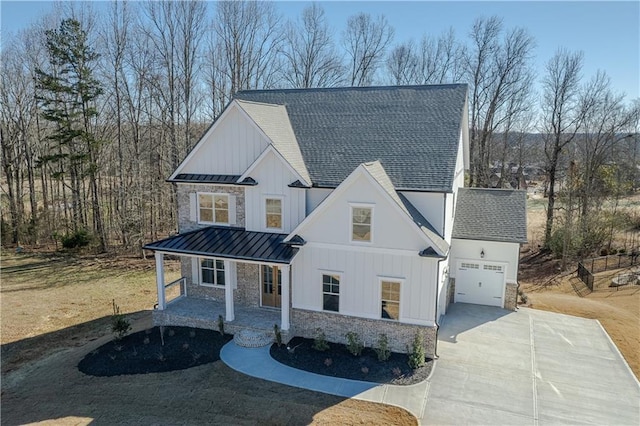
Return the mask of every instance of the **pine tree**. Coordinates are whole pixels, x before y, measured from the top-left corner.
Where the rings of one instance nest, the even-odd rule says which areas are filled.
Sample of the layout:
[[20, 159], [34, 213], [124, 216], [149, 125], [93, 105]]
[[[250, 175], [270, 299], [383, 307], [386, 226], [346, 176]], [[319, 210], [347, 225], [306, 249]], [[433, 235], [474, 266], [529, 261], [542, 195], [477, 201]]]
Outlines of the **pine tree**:
[[36, 70], [37, 78], [38, 99], [43, 109], [43, 118], [55, 124], [55, 129], [49, 137], [56, 144], [56, 149], [44, 161], [57, 163], [56, 179], [69, 180], [72, 197], [72, 225], [75, 233], [87, 226], [86, 209], [84, 203], [84, 179], [89, 178], [93, 230], [97, 237], [101, 251], [106, 250], [106, 239], [99, 199], [97, 176], [98, 176], [98, 156], [100, 144], [93, 131], [92, 127], [98, 112], [95, 106], [95, 101], [103, 92], [100, 82], [94, 77], [94, 68], [99, 56], [88, 43], [88, 36], [80, 22], [74, 19], [65, 19], [60, 24], [59, 28], [46, 31], [46, 46], [48, 54], [49, 70]]

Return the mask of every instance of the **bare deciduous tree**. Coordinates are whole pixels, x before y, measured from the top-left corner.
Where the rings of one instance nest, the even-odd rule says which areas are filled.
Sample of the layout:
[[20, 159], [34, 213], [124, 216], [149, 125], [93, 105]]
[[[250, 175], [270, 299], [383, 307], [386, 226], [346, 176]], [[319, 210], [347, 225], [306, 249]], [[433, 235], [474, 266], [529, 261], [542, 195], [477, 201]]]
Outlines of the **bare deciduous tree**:
[[579, 89], [583, 59], [582, 52], [570, 52], [560, 48], [548, 62], [546, 66], [546, 74], [542, 82], [543, 94], [543, 99], [541, 107], [543, 132], [545, 137], [546, 171], [548, 188], [547, 193], [548, 197], [544, 244], [547, 249], [552, 237], [556, 197], [556, 183], [558, 167], [560, 156], [567, 145], [573, 141], [580, 128], [583, 118], [579, 106]]
[[369, 14], [362, 13], [349, 17], [343, 37], [343, 43], [349, 59], [349, 81], [351, 86], [368, 86], [374, 82], [376, 72], [384, 58], [386, 49], [393, 39], [394, 30], [383, 15], [375, 19]]
[[288, 82], [291, 87], [297, 88], [330, 87], [338, 85], [342, 80], [344, 72], [341, 58], [335, 47], [331, 30], [325, 18], [324, 10], [316, 2], [304, 9], [300, 20], [294, 23], [288, 22], [282, 53], [284, 57], [285, 66], [282, 71], [284, 80]]

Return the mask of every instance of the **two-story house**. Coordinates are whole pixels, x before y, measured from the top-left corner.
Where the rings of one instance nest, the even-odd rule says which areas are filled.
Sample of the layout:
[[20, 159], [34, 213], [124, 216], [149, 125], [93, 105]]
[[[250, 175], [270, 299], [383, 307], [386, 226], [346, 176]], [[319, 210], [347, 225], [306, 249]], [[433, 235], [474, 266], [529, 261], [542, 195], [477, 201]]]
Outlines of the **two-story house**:
[[[464, 173], [469, 163], [467, 85], [450, 85], [249, 91], [238, 93], [168, 180], [177, 185], [180, 234], [145, 246], [156, 253], [159, 304], [154, 314], [156, 324], [193, 325], [215, 328], [220, 314], [228, 331], [249, 328], [268, 331], [276, 324], [289, 336], [315, 337], [321, 330], [330, 341], [344, 342], [346, 333], [353, 330], [369, 345], [374, 344], [382, 332], [388, 336], [392, 349], [403, 352], [418, 330], [425, 334], [427, 353], [434, 354], [438, 323], [449, 302], [482, 303], [515, 310], [519, 245], [526, 241], [525, 194], [521, 191], [464, 189]], [[165, 299], [166, 285], [162, 260], [167, 253], [182, 257], [181, 297], [169, 305]]]

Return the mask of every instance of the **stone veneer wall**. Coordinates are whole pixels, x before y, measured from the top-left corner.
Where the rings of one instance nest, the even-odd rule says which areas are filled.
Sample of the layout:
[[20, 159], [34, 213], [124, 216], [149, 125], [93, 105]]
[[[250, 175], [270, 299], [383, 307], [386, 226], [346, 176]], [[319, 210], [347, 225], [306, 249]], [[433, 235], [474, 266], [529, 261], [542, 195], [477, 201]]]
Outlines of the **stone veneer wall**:
[[[234, 289], [234, 303], [240, 304], [244, 306], [255, 307], [260, 306], [260, 266], [256, 264], [242, 263], [236, 263], [237, 281], [237, 288]], [[192, 258], [186, 257], [181, 257], [181, 275], [186, 278], [187, 292], [188, 297], [200, 298], [205, 299], [223, 301], [225, 300], [225, 290], [222, 288], [218, 288], [200, 285], [192, 279]]]
[[237, 263], [236, 272], [237, 270], [237, 289], [234, 290], [234, 301], [245, 306], [254, 307], [260, 306], [260, 265], [245, 263]]
[[517, 283], [507, 283], [506, 286], [504, 302], [504, 309], [516, 311], [517, 307], [517, 290], [519, 286]]
[[448, 295], [447, 306], [455, 302], [455, 278], [449, 278]]
[[234, 226], [245, 227], [245, 205], [244, 188], [235, 186], [223, 186], [196, 184], [177, 184], [178, 223], [178, 232], [183, 233], [211, 225], [203, 225], [190, 220], [190, 212], [191, 206], [189, 194], [198, 192], [221, 193], [236, 195], [236, 223]]
[[422, 331], [424, 337], [426, 354], [430, 357], [434, 357], [436, 340], [436, 327], [405, 324], [394, 321], [368, 319], [329, 313], [297, 309], [293, 308], [291, 312], [291, 324], [293, 328], [289, 334], [309, 338], [314, 338], [318, 335], [318, 331], [324, 332], [328, 341], [339, 343], [347, 343], [346, 332], [357, 332], [366, 347], [375, 347], [379, 338], [380, 334], [387, 334], [390, 349], [395, 352], [406, 353], [417, 332]]

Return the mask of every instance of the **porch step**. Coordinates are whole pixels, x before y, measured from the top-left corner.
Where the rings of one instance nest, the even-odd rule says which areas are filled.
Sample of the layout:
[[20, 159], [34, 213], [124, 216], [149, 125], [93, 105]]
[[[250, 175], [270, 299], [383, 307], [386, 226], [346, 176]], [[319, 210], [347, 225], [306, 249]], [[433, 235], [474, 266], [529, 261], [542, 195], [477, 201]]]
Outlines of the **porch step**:
[[234, 335], [234, 341], [238, 346], [250, 348], [254, 348], [261, 347], [269, 345], [273, 342], [273, 337], [271, 334], [264, 332], [247, 329], [243, 329]]

